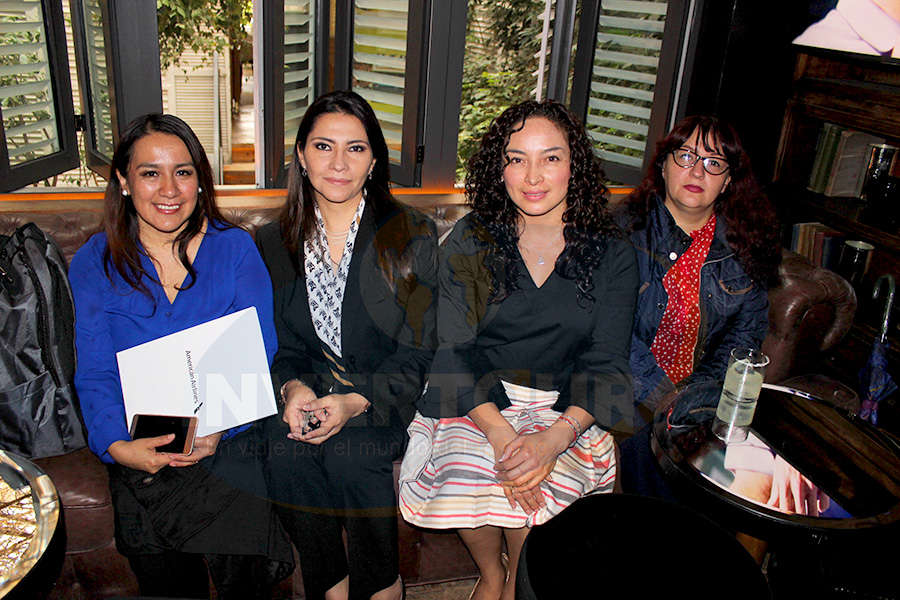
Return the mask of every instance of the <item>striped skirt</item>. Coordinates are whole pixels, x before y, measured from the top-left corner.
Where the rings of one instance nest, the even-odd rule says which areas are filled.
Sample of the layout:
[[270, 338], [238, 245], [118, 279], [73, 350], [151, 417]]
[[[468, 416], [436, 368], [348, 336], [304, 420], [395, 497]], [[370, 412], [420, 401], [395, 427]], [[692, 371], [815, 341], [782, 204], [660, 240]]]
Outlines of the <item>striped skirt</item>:
[[[471, 528], [488, 525], [510, 528], [528, 527], [546, 522], [584, 494], [612, 492], [616, 474], [614, 443], [610, 434], [594, 426], [583, 433], [575, 445], [559, 456], [551, 475], [540, 484], [546, 506], [530, 515], [519, 507], [511, 508], [496, 477], [494, 452], [485, 435], [468, 417], [437, 419], [425, 417], [418, 413], [408, 429], [410, 441], [402, 463], [399, 481], [399, 507], [404, 518], [410, 523], [427, 528]], [[503, 382], [511, 405], [500, 412], [519, 434], [544, 430], [556, 421], [560, 413], [552, 409], [559, 393], [536, 390]]]

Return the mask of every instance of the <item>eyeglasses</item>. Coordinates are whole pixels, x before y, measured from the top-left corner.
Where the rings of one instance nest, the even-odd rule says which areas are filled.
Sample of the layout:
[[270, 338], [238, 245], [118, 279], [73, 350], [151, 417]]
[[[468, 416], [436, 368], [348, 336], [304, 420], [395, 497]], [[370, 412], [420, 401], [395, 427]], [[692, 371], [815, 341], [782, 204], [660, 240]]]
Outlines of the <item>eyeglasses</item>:
[[698, 161], [702, 161], [703, 169], [708, 173], [715, 176], [723, 174], [730, 168], [728, 163], [725, 159], [718, 157], [703, 157], [692, 151], [684, 148], [681, 148], [676, 150], [672, 151], [672, 156], [675, 163], [682, 168], [692, 168]]

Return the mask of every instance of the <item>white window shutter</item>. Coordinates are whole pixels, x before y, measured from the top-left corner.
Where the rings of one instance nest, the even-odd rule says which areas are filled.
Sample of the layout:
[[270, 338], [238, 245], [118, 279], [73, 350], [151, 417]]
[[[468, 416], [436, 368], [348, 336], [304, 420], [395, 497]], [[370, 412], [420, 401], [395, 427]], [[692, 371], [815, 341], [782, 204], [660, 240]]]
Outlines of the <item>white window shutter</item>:
[[284, 2], [284, 146], [286, 163], [290, 161], [298, 126], [309, 105], [315, 100], [314, 73], [315, 22], [315, 2], [311, 0]]
[[351, 87], [372, 105], [384, 133], [392, 162], [400, 162], [402, 145], [407, 38], [408, 0], [356, 0], [353, 17], [354, 32]]
[[605, 161], [640, 168], [643, 162], [650, 122], [668, 4], [667, 0], [632, 1], [628, 0], [603, 0], [597, 28], [597, 43], [594, 56], [586, 121], [588, 132], [598, 145], [598, 154]]
[[58, 128], [53, 98], [53, 92], [42, 6], [40, 0], [20, 0], [16, 1], [0, 1], [0, 102], [10, 166], [14, 166], [60, 151]]

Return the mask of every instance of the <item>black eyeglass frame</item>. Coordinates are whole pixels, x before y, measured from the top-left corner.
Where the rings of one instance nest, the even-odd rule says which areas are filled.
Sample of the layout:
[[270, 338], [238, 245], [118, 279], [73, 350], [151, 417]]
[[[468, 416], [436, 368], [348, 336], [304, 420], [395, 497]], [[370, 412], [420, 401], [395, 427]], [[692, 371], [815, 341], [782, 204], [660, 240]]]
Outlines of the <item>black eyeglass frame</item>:
[[[730, 165], [726, 159], [713, 156], [702, 156], [694, 151], [687, 148], [679, 148], [671, 151], [672, 158], [676, 165], [684, 169], [693, 168], [696, 163], [700, 160], [704, 170], [709, 174], [713, 176], [718, 176], [724, 174], [730, 169]], [[725, 163], [724, 168], [720, 171], [716, 172], [712, 171], [707, 163], [708, 160], [717, 160]], [[688, 153], [694, 156], [694, 159], [687, 164], [682, 164], [679, 160], [678, 153]]]

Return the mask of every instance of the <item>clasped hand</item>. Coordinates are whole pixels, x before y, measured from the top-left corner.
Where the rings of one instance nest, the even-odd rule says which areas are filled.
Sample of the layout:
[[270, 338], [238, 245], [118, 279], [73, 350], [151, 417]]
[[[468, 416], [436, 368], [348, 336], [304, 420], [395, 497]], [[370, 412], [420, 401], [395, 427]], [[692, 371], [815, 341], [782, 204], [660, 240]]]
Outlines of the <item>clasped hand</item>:
[[[290, 439], [318, 445], [340, 432], [349, 419], [364, 412], [369, 403], [363, 396], [357, 393], [339, 394], [330, 394], [317, 398], [309, 387], [298, 382], [287, 391], [283, 421], [288, 424], [290, 431], [286, 436]], [[312, 413], [320, 423], [318, 428], [304, 432], [304, 426], [307, 420], [303, 412]]]
[[549, 430], [517, 435], [504, 445], [495, 465], [497, 477], [512, 508], [518, 504], [528, 513], [534, 512], [546, 505], [539, 486], [552, 472], [559, 454], [565, 450], [566, 444], [553, 432]]
[[171, 442], [176, 437], [172, 434], [129, 441], [121, 440], [115, 442], [109, 446], [108, 451], [110, 455], [120, 465], [154, 474], [166, 466], [183, 467], [194, 465], [202, 459], [215, 453], [222, 434], [222, 432], [195, 439], [193, 449], [190, 454], [158, 452], [157, 448]]

